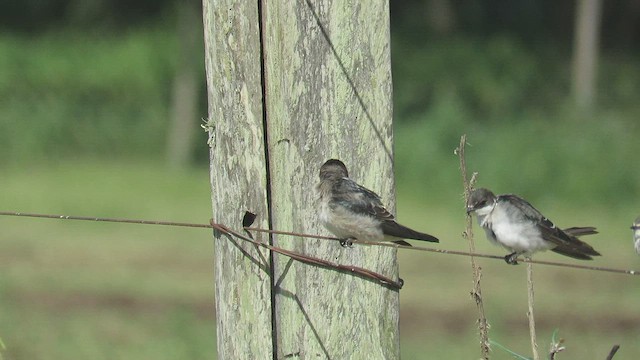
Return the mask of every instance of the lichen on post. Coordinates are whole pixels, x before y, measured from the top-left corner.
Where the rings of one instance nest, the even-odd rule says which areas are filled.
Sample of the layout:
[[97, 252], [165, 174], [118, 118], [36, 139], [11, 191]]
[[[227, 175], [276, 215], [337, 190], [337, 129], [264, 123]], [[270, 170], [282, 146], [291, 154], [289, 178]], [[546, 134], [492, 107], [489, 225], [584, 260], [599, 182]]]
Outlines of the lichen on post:
[[[387, 1], [263, 1], [257, 9], [243, 2], [205, 0], [205, 32], [209, 34], [207, 41], [207, 64], [210, 105], [209, 124], [215, 131], [212, 141], [212, 183], [220, 189], [240, 181], [240, 186], [223, 194], [213, 191], [214, 214], [229, 209], [238, 212], [219, 217], [238, 227], [240, 213], [249, 210], [259, 215], [257, 226], [313, 234], [327, 234], [317, 220], [315, 187], [320, 166], [329, 158], [339, 158], [347, 164], [352, 178], [381, 195], [387, 208], [393, 212], [395, 208], [393, 170], [392, 93], [390, 54], [389, 10]], [[251, 287], [236, 282], [251, 279], [255, 292], [241, 292], [246, 296], [233, 320], [241, 323], [238, 331], [252, 331], [242, 322], [255, 321], [252, 337], [239, 333], [239, 338], [259, 346], [257, 337], [270, 339], [269, 348], [249, 358], [272, 358], [399, 359], [399, 299], [397, 291], [360, 277], [293, 261], [275, 254], [267, 271], [271, 275], [270, 297], [264, 293], [264, 270], [258, 261], [242, 259], [237, 246], [219, 244], [229, 239], [216, 239], [216, 251], [228, 251], [237, 262], [226, 262], [225, 277], [216, 275], [216, 285], [230, 293]], [[276, 246], [339, 263], [363, 267], [395, 279], [399, 276], [395, 248], [356, 245], [348, 250], [333, 242], [278, 235], [268, 238]], [[240, 341], [220, 339], [232, 334], [218, 330], [218, 344], [241, 346]], [[235, 207], [216, 208], [219, 194], [230, 204], [236, 196]], [[261, 92], [256, 91], [255, 61], [261, 69]], [[245, 258], [255, 258], [256, 249], [245, 248]], [[228, 175], [215, 174], [216, 166], [223, 166]], [[222, 352], [219, 348], [219, 358], [240, 358]], [[229, 305], [216, 305], [217, 310], [229, 310]], [[242, 310], [245, 305], [261, 309], [246, 309], [247, 317]], [[263, 322], [273, 321], [268, 332]], [[224, 151], [232, 156], [221, 155], [215, 151]], [[265, 203], [256, 200], [262, 193]], [[261, 45], [256, 49], [256, 33]], [[216, 258], [230, 254], [217, 252]]]

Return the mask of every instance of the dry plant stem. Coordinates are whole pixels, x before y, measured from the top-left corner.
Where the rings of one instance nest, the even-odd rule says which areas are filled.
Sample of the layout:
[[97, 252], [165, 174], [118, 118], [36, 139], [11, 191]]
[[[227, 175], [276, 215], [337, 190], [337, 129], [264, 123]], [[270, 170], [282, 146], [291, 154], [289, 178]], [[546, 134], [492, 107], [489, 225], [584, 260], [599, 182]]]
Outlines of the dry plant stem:
[[552, 341], [551, 345], [550, 346], [549, 356], [549, 360], [554, 360], [556, 359], [556, 355], [565, 350], [565, 348], [563, 345], [562, 347], [563, 339], [559, 339], [558, 341]]
[[[483, 301], [482, 292], [480, 283], [481, 279], [481, 268], [476, 264], [474, 255], [475, 251], [475, 246], [473, 238], [472, 223], [471, 215], [467, 214], [465, 222], [465, 230], [462, 236], [468, 241], [470, 256], [470, 260], [472, 269], [473, 285], [471, 295], [476, 304], [478, 312], [478, 326], [480, 341], [481, 351], [483, 359], [489, 360], [490, 346], [488, 335], [488, 330], [489, 326], [485, 315]], [[462, 135], [459, 146], [454, 152], [459, 156], [461, 173], [464, 190], [464, 195], [465, 207], [468, 202], [470, 194], [472, 190], [476, 180], [477, 173], [473, 173], [471, 180], [469, 181], [467, 175], [465, 155], [466, 135]]]
[[528, 296], [528, 310], [527, 314], [529, 322], [529, 328], [531, 341], [533, 360], [539, 360], [538, 347], [536, 339], [536, 335], [534, 313], [534, 295], [533, 280], [532, 269], [533, 265], [531, 263], [527, 263], [527, 274]]
[[606, 358], [606, 360], [612, 360], [615, 354], [616, 354], [620, 347], [620, 345], [617, 345], [617, 344], [613, 346], [610, 352]]

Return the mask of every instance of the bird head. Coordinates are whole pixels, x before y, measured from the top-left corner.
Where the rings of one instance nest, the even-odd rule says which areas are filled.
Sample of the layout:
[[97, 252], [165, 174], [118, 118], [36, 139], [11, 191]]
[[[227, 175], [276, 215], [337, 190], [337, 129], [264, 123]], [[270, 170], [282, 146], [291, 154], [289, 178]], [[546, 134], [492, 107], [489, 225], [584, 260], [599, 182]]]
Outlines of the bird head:
[[348, 173], [347, 169], [345, 165], [342, 161], [335, 159], [330, 159], [323, 164], [320, 169], [320, 173], [319, 174], [320, 180], [337, 180], [343, 178], [348, 177]]
[[480, 211], [484, 209], [490, 209], [494, 205], [496, 198], [494, 194], [490, 190], [483, 188], [479, 188], [473, 190], [470, 195], [469, 200], [467, 204], [466, 210], [467, 214], [474, 212]]

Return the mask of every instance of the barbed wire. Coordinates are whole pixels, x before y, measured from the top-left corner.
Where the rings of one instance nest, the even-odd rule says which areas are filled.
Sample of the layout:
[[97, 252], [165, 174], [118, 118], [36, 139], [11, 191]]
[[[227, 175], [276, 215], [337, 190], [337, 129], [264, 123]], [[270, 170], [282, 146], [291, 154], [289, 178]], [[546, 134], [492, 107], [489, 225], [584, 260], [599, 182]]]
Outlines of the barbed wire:
[[[201, 228], [210, 228], [219, 230], [223, 229], [225, 233], [235, 236], [254, 243], [259, 246], [269, 245], [252, 240], [232, 230], [224, 224], [207, 224], [135, 219], [111, 218], [31, 213], [0, 211], [0, 216], [7, 216], [54, 219], [120, 223], [182, 227]], [[504, 256], [499, 256], [480, 253], [441, 249], [419, 246], [412, 246], [402, 245], [390, 242], [377, 242], [355, 239], [351, 243], [372, 246], [377, 246], [390, 247], [405, 250], [419, 251], [462, 256], [470, 256], [504, 261]], [[638, 276], [640, 271], [620, 269], [606, 267], [575, 264], [519, 258], [519, 262], [530, 263], [542, 265], [606, 272]], [[335, 237], [286, 231], [266, 229], [251, 227], [244, 227], [244, 230], [289, 236], [332, 241], [343, 241], [344, 239]], [[343, 265], [328, 263], [337, 268], [345, 266]], [[347, 267], [350, 271], [355, 267]], [[370, 272], [369, 270], [361, 269], [366, 272]], [[393, 283], [395, 281], [385, 278]], [[290, 251], [282, 249], [275, 248], [279, 250]]]

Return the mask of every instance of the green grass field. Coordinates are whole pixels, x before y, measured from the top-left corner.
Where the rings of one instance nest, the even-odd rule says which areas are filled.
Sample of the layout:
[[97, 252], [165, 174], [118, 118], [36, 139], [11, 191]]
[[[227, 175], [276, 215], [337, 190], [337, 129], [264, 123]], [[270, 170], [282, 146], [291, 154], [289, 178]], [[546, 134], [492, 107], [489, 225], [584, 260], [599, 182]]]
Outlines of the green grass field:
[[[88, 222], [80, 222], [4, 217], [0, 239], [0, 279], [1, 289], [0, 336], [7, 346], [7, 359], [115, 359], [211, 359], [215, 351], [215, 326], [212, 271], [213, 266], [211, 238], [207, 230]], [[175, 175], [158, 165], [111, 163], [70, 163], [3, 170], [2, 207], [10, 210], [132, 218], [158, 219], [207, 223], [210, 216], [208, 175], [205, 169]]]
[[[0, 242], [0, 336], [7, 348], [3, 355], [8, 359], [215, 359], [215, 323], [212, 268], [213, 256], [211, 237], [207, 230], [169, 227], [1, 217]], [[204, 168], [176, 174], [155, 163], [79, 161], [4, 168], [0, 195], [3, 210], [198, 222], [207, 222], [210, 216], [208, 173]], [[540, 350], [544, 353], [556, 327], [568, 347], [559, 359], [604, 359], [612, 345], [621, 344], [618, 359], [635, 358], [640, 352], [640, 312], [637, 307], [640, 283], [637, 277], [544, 266], [535, 266], [536, 312]], [[401, 292], [401, 331], [402, 351], [404, 359], [479, 359], [475, 306], [469, 295], [471, 287], [470, 263], [467, 257], [417, 252], [400, 252], [400, 271], [406, 283]], [[526, 266], [511, 267], [500, 261], [480, 259], [485, 306], [493, 340], [523, 355], [530, 354], [526, 309]], [[632, 251], [629, 226], [637, 209], [623, 208], [565, 208], [546, 202], [543, 211], [562, 226], [594, 224], [602, 231], [588, 241], [605, 255], [591, 264], [621, 268], [637, 268], [640, 260]], [[459, 196], [446, 203], [431, 202], [400, 183], [398, 194], [398, 217], [402, 222], [441, 237], [440, 248], [464, 250], [468, 247], [460, 236], [465, 221]], [[476, 227], [478, 251], [504, 256], [504, 250], [489, 245]], [[540, 260], [573, 261], [551, 253], [539, 255]], [[510, 355], [495, 348], [493, 359], [510, 359]]]

